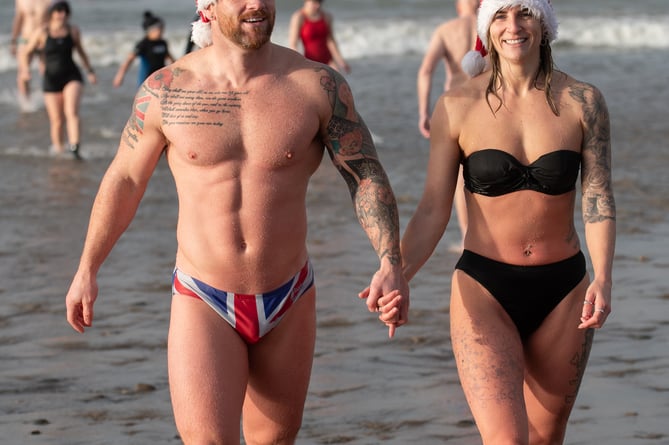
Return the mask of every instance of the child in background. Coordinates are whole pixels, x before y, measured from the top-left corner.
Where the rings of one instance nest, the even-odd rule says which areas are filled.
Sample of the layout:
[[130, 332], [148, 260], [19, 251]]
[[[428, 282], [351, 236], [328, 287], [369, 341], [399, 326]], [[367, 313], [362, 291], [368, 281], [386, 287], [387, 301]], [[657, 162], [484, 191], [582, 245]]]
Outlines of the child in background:
[[138, 87], [151, 74], [157, 70], [163, 68], [166, 64], [167, 60], [170, 64], [175, 60], [169, 52], [167, 41], [163, 39], [164, 23], [159, 17], [155, 16], [149, 11], [144, 11], [144, 18], [142, 26], [145, 32], [145, 37], [137, 43], [133, 51], [126, 59], [120, 67], [113, 81], [113, 86], [118, 87], [122, 85], [125, 74], [136, 57], [140, 57], [141, 64], [138, 75]]

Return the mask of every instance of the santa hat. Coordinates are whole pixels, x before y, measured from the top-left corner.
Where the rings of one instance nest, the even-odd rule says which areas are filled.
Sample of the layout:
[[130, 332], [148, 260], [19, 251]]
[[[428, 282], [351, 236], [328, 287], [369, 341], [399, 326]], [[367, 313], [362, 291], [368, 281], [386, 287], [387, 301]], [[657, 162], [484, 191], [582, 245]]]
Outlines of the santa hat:
[[211, 25], [210, 21], [203, 12], [211, 5], [215, 4], [217, 0], [196, 0], [195, 2], [198, 13], [200, 17], [198, 20], [192, 23], [191, 41], [202, 48], [212, 45], [211, 29]]
[[477, 75], [484, 71], [486, 67], [485, 56], [490, 48], [488, 40], [488, 31], [491, 23], [495, 15], [499, 10], [510, 7], [520, 6], [529, 10], [532, 15], [541, 19], [549, 43], [554, 41], [557, 37], [558, 23], [552, 6], [550, 0], [481, 0], [480, 6], [478, 11], [476, 48], [465, 55], [461, 63], [463, 70], [472, 77]]

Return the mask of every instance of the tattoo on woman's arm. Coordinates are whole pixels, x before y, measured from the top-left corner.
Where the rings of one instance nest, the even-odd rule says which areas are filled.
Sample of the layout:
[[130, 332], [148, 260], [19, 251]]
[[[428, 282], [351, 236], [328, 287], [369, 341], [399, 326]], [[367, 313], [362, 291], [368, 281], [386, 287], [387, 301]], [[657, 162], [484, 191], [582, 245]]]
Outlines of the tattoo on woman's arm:
[[603, 97], [599, 91], [590, 85], [583, 83], [578, 83], [570, 89], [570, 94], [582, 107], [583, 112], [584, 128], [582, 185], [583, 195], [583, 218], [585, 223], [593, 223], [616, 219], [616, 210], [611, 181], [611, 148], [609, 114]]

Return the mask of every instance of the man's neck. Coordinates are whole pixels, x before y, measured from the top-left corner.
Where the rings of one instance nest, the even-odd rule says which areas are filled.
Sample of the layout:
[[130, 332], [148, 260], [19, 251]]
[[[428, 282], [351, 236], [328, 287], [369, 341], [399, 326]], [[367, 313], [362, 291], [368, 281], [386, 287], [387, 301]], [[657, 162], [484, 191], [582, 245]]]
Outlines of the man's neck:
[[213, 65], [214, 70], [225, 76], [234, 85], [240, 87], [244, 85], [252, 78], [262, 74], [266, 73], [271, 65], [271, 61], [274, 45], [270, 42], [265, 43], [260, 49], [245, 49], [226, 39], [224, 42], [216, 42], [209, 50], [213, 53], [212, 57], [217, 61]]

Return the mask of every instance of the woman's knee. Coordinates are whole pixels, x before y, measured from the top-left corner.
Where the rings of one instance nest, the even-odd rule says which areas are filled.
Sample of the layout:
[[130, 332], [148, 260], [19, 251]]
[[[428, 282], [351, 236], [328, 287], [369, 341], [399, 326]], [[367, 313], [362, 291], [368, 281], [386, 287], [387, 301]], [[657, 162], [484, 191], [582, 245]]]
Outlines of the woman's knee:
[[48, 109], [48, 117], [50, 125], [52, 129], [61, 129], [64, 125], [65, 121], [65, 117], [62, 111], [53, 109]]
[[302, 416], [298, 415], [293, 421], [285, 422], [281, 424], [276, 424], [269, 422], [249, 428], [245, 424], [244, 431], [244, 438], [247, 445], [291, 445], [295, 443], [298, 434], [301, 427]]
[[541, 429], [533, 428], [530, 429], [530, 444], [535, 445], [559, 445], [563, 444], [566, 430], [566, 424], [567, 420], [565, 419], [564, 423], [560, 422], [550, 424]]
[[208, 429], [206, 425], [200, 425], [186, 424], [177, 422], [177, 430], [184, 445], [240, 445], [240, 440], [239, 433], [234, 431], [220, 431]]

